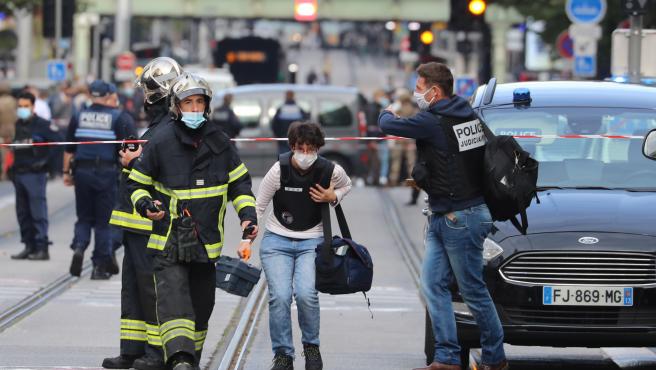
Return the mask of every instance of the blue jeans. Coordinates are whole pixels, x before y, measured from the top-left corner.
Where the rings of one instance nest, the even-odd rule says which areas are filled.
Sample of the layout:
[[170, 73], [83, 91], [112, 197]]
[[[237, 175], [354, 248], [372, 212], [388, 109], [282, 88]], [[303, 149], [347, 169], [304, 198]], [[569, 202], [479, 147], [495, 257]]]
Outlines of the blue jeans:
[[302, 343], [319, 345], [320, 311], [318, 294], [315, 288], [315, 247], [322, 242], [324, 238], [305, 239], [301, 240], [285, 237], [266, 230], [261, 244], [260, 257], [267, 281], [269, 294], [269, 326], [273, 352], [294, 356], [294, 349], [292, 337], [291, 306], [293, 295], [297, 305], [298, 319], [302, 334]]
[[492, 228], [492, 220], [487, 206], [484, 204], [454, 212], [455, 220], [450, 220], [446, 215], [434, 214], [429, 218], [429, 226], [426, 238], [426, 251], [422, 271], [422, 290], [426, 299], [435, 337], [435, 356], [434, 361], [446, 364], [460, 365], [460, 347], [458, 343], [456, 325], [449, 286], [455, 277], [460, 293], [479, 326], [481, 334], [482, 360], [483, 364], [497, 364], [505, 359], [503, 344], [503, 330], [494, 305], [483, 278], [483, 241]]

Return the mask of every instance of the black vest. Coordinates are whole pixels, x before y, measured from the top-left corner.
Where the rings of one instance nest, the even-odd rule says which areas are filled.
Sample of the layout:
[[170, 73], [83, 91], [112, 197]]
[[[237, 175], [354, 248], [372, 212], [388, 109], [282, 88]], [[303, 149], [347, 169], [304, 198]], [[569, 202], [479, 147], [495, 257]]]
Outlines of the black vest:
[[483, 195], [483, 178], [484, 170], [483, 165], [486, 140], [483, 131], [482, 125], [478, 119], [474, 117], [467, 119], [457, 119], [442, 117], [440, 119], [447, 142], [447, 150], [442, 150], [423, 140], [417, 140], [418, 160], [412, 174], [418, 185], [431, 196], [442, 198], [449, 198], [456, 202], [470, 199]]
[[279, 160], [281, 173], [280, 178], [280, 189], [275, 193], [273, 198], [274, 214], [278, 221], [285, 227], [294, 231], [304, 231], [313, 228], [321, 222], [321, 204], [313, 201], [310, 196], [309, 189], [318, 183], [325, 188], [329, 187], [334, 165], [331, 161], [319, 156], [307, 174], [301, 175], [291, 164], [292, 151], [280, 155]]

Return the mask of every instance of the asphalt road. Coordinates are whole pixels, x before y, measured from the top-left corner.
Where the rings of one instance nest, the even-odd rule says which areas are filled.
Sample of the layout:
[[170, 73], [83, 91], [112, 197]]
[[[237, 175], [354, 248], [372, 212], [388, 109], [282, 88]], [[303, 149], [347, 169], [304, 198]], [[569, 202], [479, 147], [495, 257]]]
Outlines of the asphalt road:
[[[410, 369], [424, 364], [423, 346], [424, 312], [412, 275], [404, 263], [398, 245], [392, 237], [391, 226], [385, 224], [378, 192], [371, 188], [354, 188], [344, 204], [354, 238], [370, 249], [375, 265], [374, 286], [368, 296], [372, 302], [370, 313], [362, 295], [335, 296], [321, 295], [321, 347], [327, 369]], [[85, 277], [80, 278], [65, 292], [0, 334], [0, 369], [19, 368], [99, 368], [103, 357], [116, 355], [118, 351], [118, 329], [120, 313], [120, 275], [108, 281], [92, 281]], [[50, 236], [54, 243], [51, 249], [51, 260], [46, 262], [14, 261], [8, 257], [21, 249], [10, 190], [4, 182], [0, 187], [0, 311], [4, 310], [67, 272], [71, 254], [69, 247], [75, 220], [73, 190], [51, 181], [48, 188], [50, 212]], [[526, 347], [506, 346], [513, 369], [606, 369], [631, 368], [656, 369], [656, 354], [649, 348], [609, 349]], [[202, 365], [207, 366], [213, 348], [222, 341], [239, 301], [236, 297], [219, 292], [211, 322]], [[243, 370], [269, 369], [272, 357], [268, 329], [267, 307], [260, 314]], [[422, 245], [424, 220], [420, 206], [404, 206], [409, 198], [409, 189], [389, 189], [404, 226], [413, 244]], [[234, 211], [230, 209], [226, 219], [227, 241], [225, 253], [233, 255], [239, 235], [229, 230], [237, 230], [238, 224]], [[298, 327], [295, 321], [294, 334], [297, 351], [296, 368], [304, 368]]]

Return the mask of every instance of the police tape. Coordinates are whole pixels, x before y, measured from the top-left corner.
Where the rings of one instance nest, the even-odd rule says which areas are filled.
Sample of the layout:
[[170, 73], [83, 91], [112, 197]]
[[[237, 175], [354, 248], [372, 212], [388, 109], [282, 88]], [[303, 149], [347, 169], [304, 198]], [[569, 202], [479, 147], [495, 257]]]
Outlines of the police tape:
[[[0, 143], [0, 147], [19, 147], [42, 146], [80, 145], [120, 144], [127, 144], [146, 143], [148, 140], [105, 140], [105, 141], [55, 142], [8, 143]], [[628, 135], [584, 135], [574, 134], [572, 135], [512, 135], [517, 139], [644, 139], [644, 136]], [[407, 138], [396, 136], [386, 136], [384, 137], [330, 137], [323, 139], [326, 141], [372, 141], [395, 140], [406, 140]], [[266, 142], [287, 141], [287, 138], [234, 138], [229, 140], [236, 142]]]

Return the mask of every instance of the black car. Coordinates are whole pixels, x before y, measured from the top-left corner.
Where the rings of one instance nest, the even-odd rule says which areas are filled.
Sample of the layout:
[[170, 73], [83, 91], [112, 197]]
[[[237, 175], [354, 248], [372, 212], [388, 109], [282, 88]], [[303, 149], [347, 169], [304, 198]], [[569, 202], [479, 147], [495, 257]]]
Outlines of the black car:
[[[493, 231], [484, 241], [485, 277], [504, 329], [506, 343], [525, 346], [588, 347], [652, 346], [656, 341], [656, 163], [643, 156], [643, 136], [656, 126], [656, 88], [607, 82], [539, 82], [498, 84], [493, 81], [479, 88], [471, 101], [473, 106], [495, 134], [515, 135], [523, 148], [539, 161], [539, 203], [534, 202], [527, 210], [529, 227], [526, 235], [522, 235], [510, 222], [495, 222]], [[468, 362], [470, 348], [480, 348], [478, 327], [454, 286], [454, 306], [463, 361]], [[432, 361], [432, 338], [427, 338], [426, 357]]]

